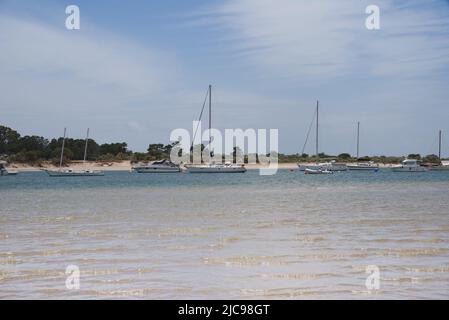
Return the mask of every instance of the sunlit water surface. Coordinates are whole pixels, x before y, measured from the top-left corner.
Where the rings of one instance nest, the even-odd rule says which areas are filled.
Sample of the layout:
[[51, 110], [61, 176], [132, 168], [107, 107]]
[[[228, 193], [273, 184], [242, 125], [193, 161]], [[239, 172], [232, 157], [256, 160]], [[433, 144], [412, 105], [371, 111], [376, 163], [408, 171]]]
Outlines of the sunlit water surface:
[[[449, 298], [449, 173], [394, 173], [387, 171], [376, 173], [350, 172], [319, 176], [308, 176], [296, 171], [283, 170], [274, 176], [259, 176], [256, 170], [242, 174], [132, 174], [125, 172], [109, 172], [103, 177], [51, 178], [42, 172], [0, 177], [0, 299], [79, 299], [83, 298], [202, 299], [318, 299]], [[80, 268], [80, 289], [67, 290], [65, 269], [70, 264]], [[380, 288], [371, 290], [366, 287], [368, 265], [378, 266], [380, 273]]]

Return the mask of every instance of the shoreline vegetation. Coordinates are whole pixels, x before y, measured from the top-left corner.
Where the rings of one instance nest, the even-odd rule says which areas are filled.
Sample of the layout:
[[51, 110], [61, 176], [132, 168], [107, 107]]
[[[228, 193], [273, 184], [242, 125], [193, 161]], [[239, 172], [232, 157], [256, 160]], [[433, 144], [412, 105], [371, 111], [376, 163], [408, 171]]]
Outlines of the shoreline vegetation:
[[[176, 143], [166, 145], [158, 143], [149, 145], [147, 152], [135, 152], [129, 150], [126, 142], [98, 144], [95, 140], [89, 138], [87, 162], [83, 162], [85, 139], [78, 139], [66, 138], [63, 163], [64, 167], [81, 168], [109, 171], [129, 171], [135, 163], [146, 162], [170, 158], [170, 153]], [[39, 136], [22, 136], [13, 129], [0, 125], [0, 159], [8, 162], [10, 167], [20, 171], [35, 171], [56, 168], [59, 164], [62, 142], [63, 137], [49, 139]], [[322, 152], [317, 156], [311, 156], [307, 154], [284, 154], [278, 153], [279, 169], [297, 169], [297, 163], [310, 164], [332, 160], [348, 163], [355, 163], [359, 161], [374, 161], [382, 168], [401, 163], [406, 157], [396, 156], [368, 156], [356, 158], [347, 153], [342, 153], [338, 155], [328, 155]], [[425, 163], [439, 163], [440, 161], [437, 155], [428, 155], [423, 157], [419, 154], [409, 154], [407, 158], [422, 160]], [[249, 169], [259, 169], [265, 165], [249, 163], [245, 155], [245, 166]], [[234, 148], [233, 157], [235, 163], [237, 152], [241, 152], [238, 148]]]

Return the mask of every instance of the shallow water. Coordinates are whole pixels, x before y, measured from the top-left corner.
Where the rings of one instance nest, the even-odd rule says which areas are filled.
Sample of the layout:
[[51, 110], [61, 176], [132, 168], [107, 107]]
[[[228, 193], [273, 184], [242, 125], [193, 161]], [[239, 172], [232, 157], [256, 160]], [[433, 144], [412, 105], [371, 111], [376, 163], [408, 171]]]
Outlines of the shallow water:
[[[42, 172], [0, 177], [0, 298], [36, 299], [109, 298], [152, 298], [297, 299], [370, 299], [449, 298], [449, 172], [406, 173], [378, 172], [350, 172], [319, 176], [308, 176], [296, 171], [281, 170], [274, 176], [259, 176], [255, 169], [243, 174], [133, 174], [125, 172], [110, 172], [103, 177], [51, 178]], [[67, 290], [65, 269], [69, 265], [77, 265], [80, 270], [80, 289]], [[380, 271], [380, 288], [370, 290], [365, 286], [367, 265], [376, 265]]]

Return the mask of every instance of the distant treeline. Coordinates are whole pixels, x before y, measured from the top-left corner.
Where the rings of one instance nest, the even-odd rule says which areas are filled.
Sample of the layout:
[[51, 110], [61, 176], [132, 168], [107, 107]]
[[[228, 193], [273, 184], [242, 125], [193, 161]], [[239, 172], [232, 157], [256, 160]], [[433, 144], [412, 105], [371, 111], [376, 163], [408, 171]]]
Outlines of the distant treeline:
[[[0, 158], [11, 162], [38, 163], [42, 161], [51, 161], [56, 163], [59, 161], [62, 145], [63, 138], [54, 138], [50, 140], [39, 136], [22, 136], [16, 131], [5, 126], [0, 126]], [[161, 144], [150, 144], [146, 152], [134, 152], [129, 150], [126, 142], [122, 142], [99, 144], [94, 139], [89, 139], [88, 143], [87, 160], [96, 161], [112, 161], [129, 160], [135, 162], [156, 160], [170, 157], [170, 153], [176, 143], [167, 145]], [[307, 154], [294, 154], [290, 155], [282, 154], [278, 154], [279, 163], [306, 162], [311, 162], [328, 160], [333, 159], [346, 162], [357, 161], [374, 161], [380, 163], [400, 163], [405, 157], [389, 157], [385, 156], [365, 157], [357, 159], [347, 153], [343, 153], [338, 155], [329, 155], [321, 153], [317, 156], [311, 156]], [[76, 139], [66, 138], [64, 153], [64, 161], [77, 160], [83, 160], [84, 156], [85, 139]], [[423, 157], [418, 154], [409, 154], [408, 158], [420, 159], [424, 162], [436, 163], [440, 162], [437, 155], [430, 155]], [[234, 148], [234, 158], [236, 153], [236, 148]]]

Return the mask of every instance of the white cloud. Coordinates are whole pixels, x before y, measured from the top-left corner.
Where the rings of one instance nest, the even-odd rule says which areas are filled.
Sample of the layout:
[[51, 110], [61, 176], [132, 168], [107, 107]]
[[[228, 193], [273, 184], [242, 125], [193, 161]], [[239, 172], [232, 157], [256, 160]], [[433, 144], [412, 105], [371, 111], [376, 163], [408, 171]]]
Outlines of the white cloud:
[[381, 31], [370, 31], [365, 28], [366, 8], [372, 1], [351, 0], [347, 1], [323, 0], [319, 1], [297, 0], [230, 0], [197, 12], [197, 23], [225, 32], [226, 36], [221, 39], [230, 45], [230, 53], [235, 54], [274, 76], [293, 77], [299, 81], [319, 80], [342, 77], [351, 74], [360, 74], [409, 77], [434, 71], [443, 64], [449, 64], [449, 49], [447, 44], [448, 22], [447, 18], [439, 15], [435, 8], [436, 2], [428, 6], [421, 6], [415, 11], [416, 0], [409, 2], [407, 7], [399, 6], [391, 1], [376, 1], [381, 10]]

